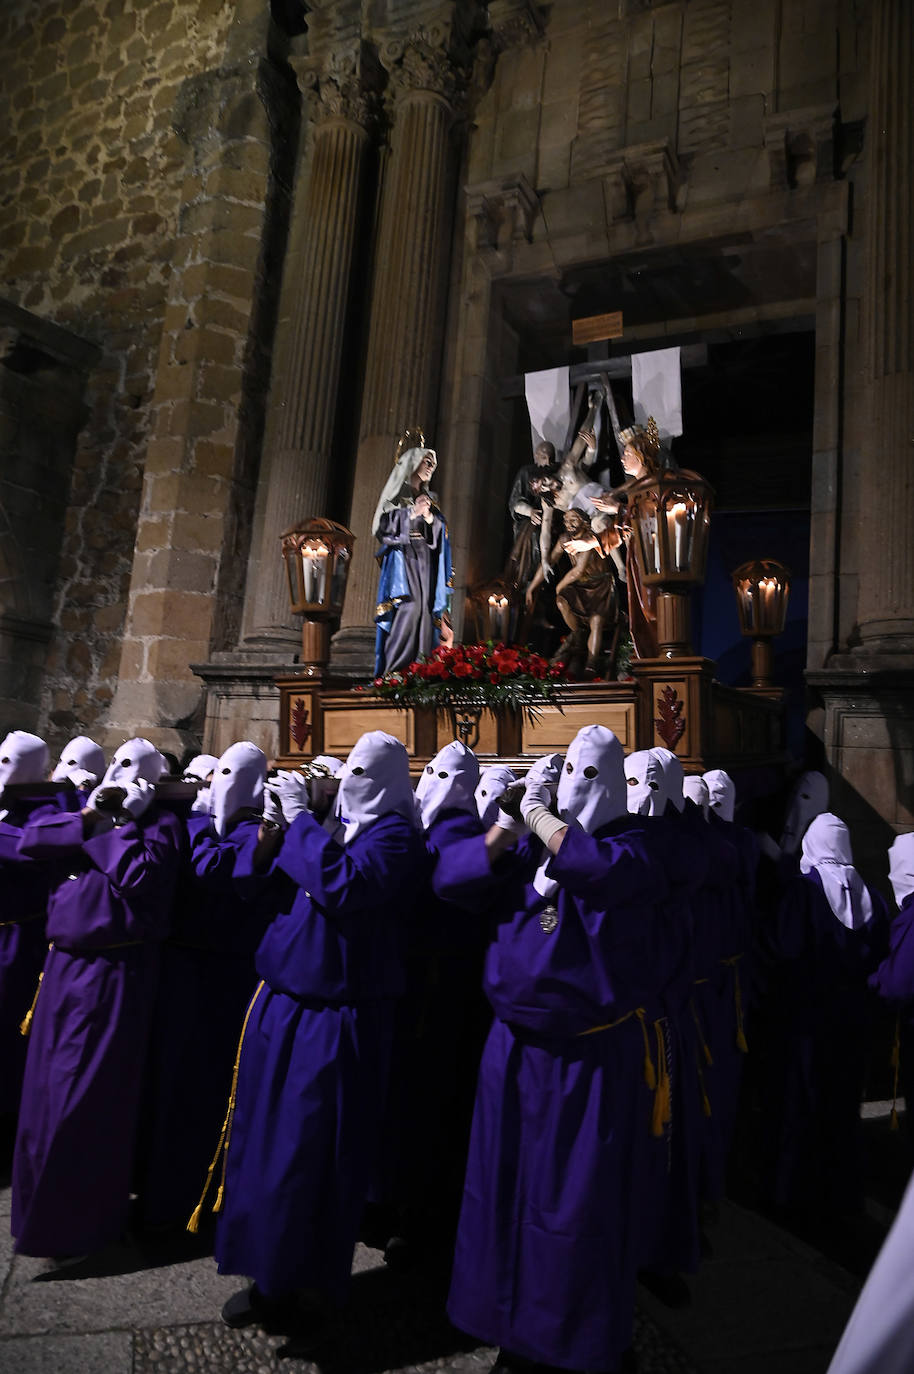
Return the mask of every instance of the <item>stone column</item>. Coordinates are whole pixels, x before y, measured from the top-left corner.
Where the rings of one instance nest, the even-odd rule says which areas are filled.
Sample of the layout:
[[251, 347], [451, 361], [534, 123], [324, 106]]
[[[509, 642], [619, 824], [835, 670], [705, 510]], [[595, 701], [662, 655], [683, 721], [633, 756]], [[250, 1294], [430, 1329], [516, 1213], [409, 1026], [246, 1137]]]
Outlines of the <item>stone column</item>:
[[316, 81], [309, 61], [298, 63], [299, 79], [307, 98], [312, 86], [320, 108], [316, 128], [302, 155], [311, 163], [303, 195], [294, 212], [293, 241], [285, 267], [283, 314], [287, 316], [286, 337], [277, 357], [271, 384], [270, 416], [260, 479], [244, 621], [246, 647], [278, 648], [284, 641], [294, 644], [301, 631], [292, 626], [278, 536], [293, 523], [309, 515], [326, 515], [344, 333], [362, 203], [371, 100], [361, 88], [356, 54], [345, 52], [332, 58]]
[[868, 177], [865, 229], [865, 286], [863, 324], [868, 425], [860, 492], [863, 556], [860, 569], [858, 621], [863, 653], [914, 654], [914, 335], [914, 106], [910, 97], [914, 75], [914, 7], [909, 0], [873, 0], [866, 146]]
[[391, 150], [383, 187], [354, 490], [349, 523], [357, 539], [341, 633], [335, 644], [334, 662], [357, 673], [371, 672], [374, 607], [377, 576], [371, 522], [377, 499], [392, 465], [398, 436], [409, 426], [423, 426], [428, 442], [434, 447], [439, 395], [456, 170], [451, 136], [458, 88], [458, 73], [443, 51], [416, 35], [398, 53], [385, 49], [381, 58], [391, 70], [394, 104]]

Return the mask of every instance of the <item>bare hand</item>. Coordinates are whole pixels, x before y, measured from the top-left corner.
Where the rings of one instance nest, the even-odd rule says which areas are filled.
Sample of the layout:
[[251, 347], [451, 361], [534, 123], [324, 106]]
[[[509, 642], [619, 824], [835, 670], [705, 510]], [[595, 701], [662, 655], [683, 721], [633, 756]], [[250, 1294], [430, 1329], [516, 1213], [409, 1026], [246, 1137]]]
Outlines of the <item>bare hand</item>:
[[414, 503], [414, 511], [417, 516], [422, 516], [428, 524], [433, 522], [433, 516], [430, 499], [425, 493], [418, 495]]
[[609, 492], [604, 492], [590, 498], [591, 503], [600, 511], [613, 514], [617, 513], [619, 509], [618, 503]]
[[540, 526], [542, 523], [542, 518], [541, 513], [535, 512], [530, 516], [531, 524], [535, 526]]

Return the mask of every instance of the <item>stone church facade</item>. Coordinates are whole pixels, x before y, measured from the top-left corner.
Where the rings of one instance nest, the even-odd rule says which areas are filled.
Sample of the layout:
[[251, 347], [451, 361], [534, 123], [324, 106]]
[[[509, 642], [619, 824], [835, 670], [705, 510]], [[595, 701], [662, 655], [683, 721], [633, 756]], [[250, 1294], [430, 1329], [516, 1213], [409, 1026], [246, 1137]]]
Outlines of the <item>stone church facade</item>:
[[914, 7], [902, 0], [308, 0], [8, 0], [0, 14], [0, 293], [0, 698], [5, 724], [37, 728], [56, 740], [82, 729], [110, 742], [138, 730], [177, 752], [200, 739], [216, 750], [243, 734], [275, 749], [275, 674], [292, 669], [298, 634], [287, 610], [277, 535], [307, 513], [346, 522], [358, 537], [344, 620], [333, 642], [337, 674], [368, 675], [375, 579], [370, 517], [402, 429], [420, 423], [439, 453], [439, 482], [457, 568], [457, 626], [466, 587], [498, 570], [505, 495], [525, 442], [511, 377], [586, 357], [571, 351], [572, 319], [622, 308], [626, 349], [807, 334], [814, 357], [805, 454], [809, 518], [808, 719], [837, 782], [836, 808], [866, 827], [875, 849], [894, 829], [914, 827], [914, 494], [914, 328], [912, 324]]

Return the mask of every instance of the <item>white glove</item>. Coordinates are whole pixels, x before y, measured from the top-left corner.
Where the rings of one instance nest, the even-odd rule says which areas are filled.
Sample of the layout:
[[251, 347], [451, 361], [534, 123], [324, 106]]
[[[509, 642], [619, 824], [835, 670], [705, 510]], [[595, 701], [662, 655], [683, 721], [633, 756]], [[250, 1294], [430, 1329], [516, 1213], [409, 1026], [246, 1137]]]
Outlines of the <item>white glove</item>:
[[301, 813], [310, 811], [308, 781], [301, 773], [280, 771], [272, 782], [271, 789], [279, 799], [285, 821], [290, 825]]
[[211, 813], [211, 791], [209, 786], [200, 786], [191, 805], [191, 814], [209, 816]]
[[264, 791], [263, 820], [273, 825], [285, 829], [286, 824], [280, 799], [272, 786], [272, 778], [267, 784]]
[[559, 782], [563, 760], [562, 755], [555, 753], [539, 758], [527, 773], [525, 781], [525, 792], [520, 804], [522, 817], [526, 821], [530, 812], [538, 807], [551, 808]]
[[97, 785], [98, 780], [96, 774], [84, 769], [78, 768], [73, 768], [70, 772], [68, 776], [74, 787], [79, 789]]
[[126, 784], [124, 788], [125, 797], [120, 809], [134, 819], [138, 819], [148, 808], [154, 799], [155, 795], [155, 785], [141, 778], [133, 782]]
[[499, 828], [507, 831], [516, 836], [522, 835], [525, 831], [526, 827], [523, 821], [516, 820], [510, 815], [499, 807], [495, 821], [495, 825]]

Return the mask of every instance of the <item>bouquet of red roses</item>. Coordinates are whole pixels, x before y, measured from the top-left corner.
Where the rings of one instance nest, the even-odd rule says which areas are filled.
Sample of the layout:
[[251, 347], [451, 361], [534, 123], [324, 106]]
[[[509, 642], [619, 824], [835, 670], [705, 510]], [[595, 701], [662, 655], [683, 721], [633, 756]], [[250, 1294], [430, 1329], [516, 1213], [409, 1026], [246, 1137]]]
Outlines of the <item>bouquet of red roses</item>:
[[402, 706], [496, 709], [506, 707], [531, 713], [537, 705], [555, 702], [555, 681], [563, 676], [560, 670], [551, 667], [545, 658], [529, 650], [490, 640], [482, 644], [440, 646], [427, 656], [420, 657], [405, 668], [374, 679], [373, 688], [378, 694]]

